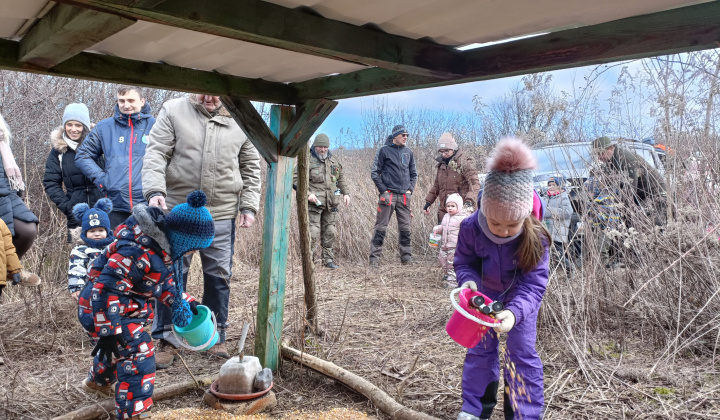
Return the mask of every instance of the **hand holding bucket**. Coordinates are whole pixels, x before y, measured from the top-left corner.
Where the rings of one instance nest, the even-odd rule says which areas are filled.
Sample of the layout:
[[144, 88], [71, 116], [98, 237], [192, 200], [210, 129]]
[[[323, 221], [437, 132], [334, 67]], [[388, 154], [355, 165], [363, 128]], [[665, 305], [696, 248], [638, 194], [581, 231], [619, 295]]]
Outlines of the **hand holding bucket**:
[[[455, 311], [446, 326], [446, 331], [451, 338], [463, 347], [472, 348], [478, 344], [489, 329], [501, 325], [491, 317], [482, 313], [478, 310], [471, 307], [470, 300], [475, 296], [482, 296], [485, 300], [485, 304], [489, 305], [494, 301], [481, 293], [473, 291], [467, 288], [458, 288], [451, 291], [450, 299]], [[459, 303], [454, 299], [459, 293]]]
[[206, 351], [213, 347], [217, 342], [219, 338], [216, 319], [214, 314], [207, 306], [201, 305], [197, 305], [198, 314], [192, 316], [192, 319], [188, 325], [184, 327], [173, 326], [172, 330], [175, 337], [182, 346], [190, 350], [197, 351]]

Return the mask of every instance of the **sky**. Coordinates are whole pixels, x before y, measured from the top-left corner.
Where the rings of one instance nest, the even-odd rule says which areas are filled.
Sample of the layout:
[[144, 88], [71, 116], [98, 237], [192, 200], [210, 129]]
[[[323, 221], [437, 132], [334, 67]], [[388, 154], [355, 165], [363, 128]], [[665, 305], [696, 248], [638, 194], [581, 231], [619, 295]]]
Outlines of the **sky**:
[[[342, 130], [349, 128], [357, 133], [362, 124], [361, 109], [371, 108], [378, 99], [387, 100], [389, 106], [401, 105], [411, 107], [415, 106], [438, 111], [447, 111], [456, 112], [460, 111], [473, 112], [473, 106], [472, 99], [474, 95], [480, 95], [485, 103], [489, 103], [506, 93], [521, 80], [523, 76], [515, 76], [506, 78], [448, 86], [348, 99], [339, 100], [339, 104], [317, 131], [317, 133], [327, 133], [331, 140], [338, 137]], [[573, 81], [582, 81], [584, 76], [598, 66], [589, 66], [579, 68], [554, 71], [548, 73], [553, 75], [554, 86], [557, 91], [573, 91]], [[615, 83], [622, 66], [613, 66], [603, 73], [600, 79], [600, 88], [607, 97], [611, 88]], [[640, 61], [636, 60], [625, 64], [631, 67], [640, 66]]]

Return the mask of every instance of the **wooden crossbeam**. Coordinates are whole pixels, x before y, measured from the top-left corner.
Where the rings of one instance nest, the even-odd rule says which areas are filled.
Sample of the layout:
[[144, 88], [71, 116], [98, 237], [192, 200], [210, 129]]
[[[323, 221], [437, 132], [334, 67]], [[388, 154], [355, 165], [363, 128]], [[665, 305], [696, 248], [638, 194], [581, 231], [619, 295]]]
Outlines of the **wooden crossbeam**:
[[136, 20], [61, 4], [55, 6], [50, 12], [33, 26], [20, 42], [18, 61], [33, 64], [45, 68], [50, 68], [82, 52], [86, 49], [133, 24]]
[[143, 62], [98, 54], [81, 53], [49, 69], [18, 61], [19, 51], [19, 42], [0, 39], [0, 69], [12, 70], [113, 83], [121, 83], [186, 92], [219, 95], [232, 95], [255, 100], [279, 103], [294, 103], [295, 90], [285, 84], [265, 81], [260, 79], [251, 79], [185, 68], [164, 64]]
[[370, 66], [374, 66], [407, 73], [444, 78], [464, 74], [464, 62], [461, 54], [453, 48], [426, 41], [416, 40], [321, 17], [259, 0], [215, 0], [211, 1], [177, 0], [162, 2], [155, 7], [140, 3], [130, 4], [131, 0], [55, 0], [61, 3], [66, 3], [127, 17], [269, 46], [306, 54]]
[[452, 79], [442, 79], [413, 74], [407, 74], [380, 68], [369, 69], [292, 84], [298, 91], [298, 100], [317, 98], [339, 99], [478, 81], [531, 73], [661, 55], [717, 48], [720, 40], [720, 1], [705, 3], [646, 15], [627, 18], [597, 25], [557, 32], [546, 35], [468, 51], [464, 55], [466, 62], [466, 74]]
[[312, 99], [305, 102], [300, 105], [293, 120], [285, 131], [281, 137], [281, 154], [292, 157], [296, 157], [305, 146], [315, 132], [338, 104], [337, 102], [325, 99]]

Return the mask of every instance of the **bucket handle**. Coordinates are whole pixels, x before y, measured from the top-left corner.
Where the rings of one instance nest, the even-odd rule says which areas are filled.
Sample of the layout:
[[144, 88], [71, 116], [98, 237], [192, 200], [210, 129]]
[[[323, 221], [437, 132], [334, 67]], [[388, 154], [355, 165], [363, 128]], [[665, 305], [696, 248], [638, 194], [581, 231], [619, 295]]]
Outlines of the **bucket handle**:
[[450, 296], [450, 300], [454, 309], [467, 318], [481, 325], [493, 328], [500, 325], [500, 322], [494, 323], [490, 323], [476, 317], [468, 312], [463, 308], [458, 303], [455, 298], [464, 288], [460, 287], [452, 290]]
[[213, 323], [214, 331], [209, 340], [203, 344], [198, 346], [193, 346], [189, 345], [185, 339], [181, 337], [176, 334], [174, 323], [172, 326], [172, 332], [174, 336], [177, 340], [179, 344], [183, 347], [192, 351], [196, 351], [203, 350], [214, 340], [216, 334], [218, 334], [217, 329], [217, 323], [215, 315], [211, 310], [210, 312]]

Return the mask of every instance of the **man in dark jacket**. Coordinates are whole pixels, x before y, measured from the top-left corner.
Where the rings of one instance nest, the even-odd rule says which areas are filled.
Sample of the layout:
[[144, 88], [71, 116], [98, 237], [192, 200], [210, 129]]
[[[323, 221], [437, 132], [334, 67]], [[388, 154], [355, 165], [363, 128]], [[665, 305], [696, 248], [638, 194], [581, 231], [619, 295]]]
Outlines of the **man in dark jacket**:
[[658, 171], [640, 156], [633, 152], [622, 147], [614, 140], [607, 137], [601, 137], [593, 141], [592, 145], [599, 159], [608, 164], [608, 169], [616, 174], [619, 178], [618, 183], [621, 199], [628, 215], [633, 213], [632, 207], [639, 206], [648, 216], [653, 218], [656, 225], [661, 225], [665, 223], [667, 206], [666, 187], [664, 180]]
[[396, 212], [399, 232], [399, 247], [401, 263], [405, 265], [412, 263], [412, 253], [410, 223], [411, 219], [410, 201], [412, 192], [415, 187], [417, 176], [413, 154], [411, 150], [405, 146], [409, 134], [403, 125], [397, 125], [393, 129], [384, 146], [380, 148], [376, 154], [371, 171], [371, 176], [380, 194], [375, 226], [369, 257], [371, 267], [377, 267], [379, 260], [382, 255], [382, 248], [386, 233], [387, 226], [394, 210]]
[[[118, 88], [114, 117], [105, 119], [99, 122], [77, 150], [75, 161], [80, 170], [113, 202], [113, 211], [109, 214], [111, 225], [113, 229], [130, 216], [133, 206], [140, 203], [147, 203], [143, 195], [141, 173], [149, 133], [155, 121], [140, 89], [136, 87], [122, 86]], [[96, 162], [104, 162], [104, 168], [100, 165]]]

